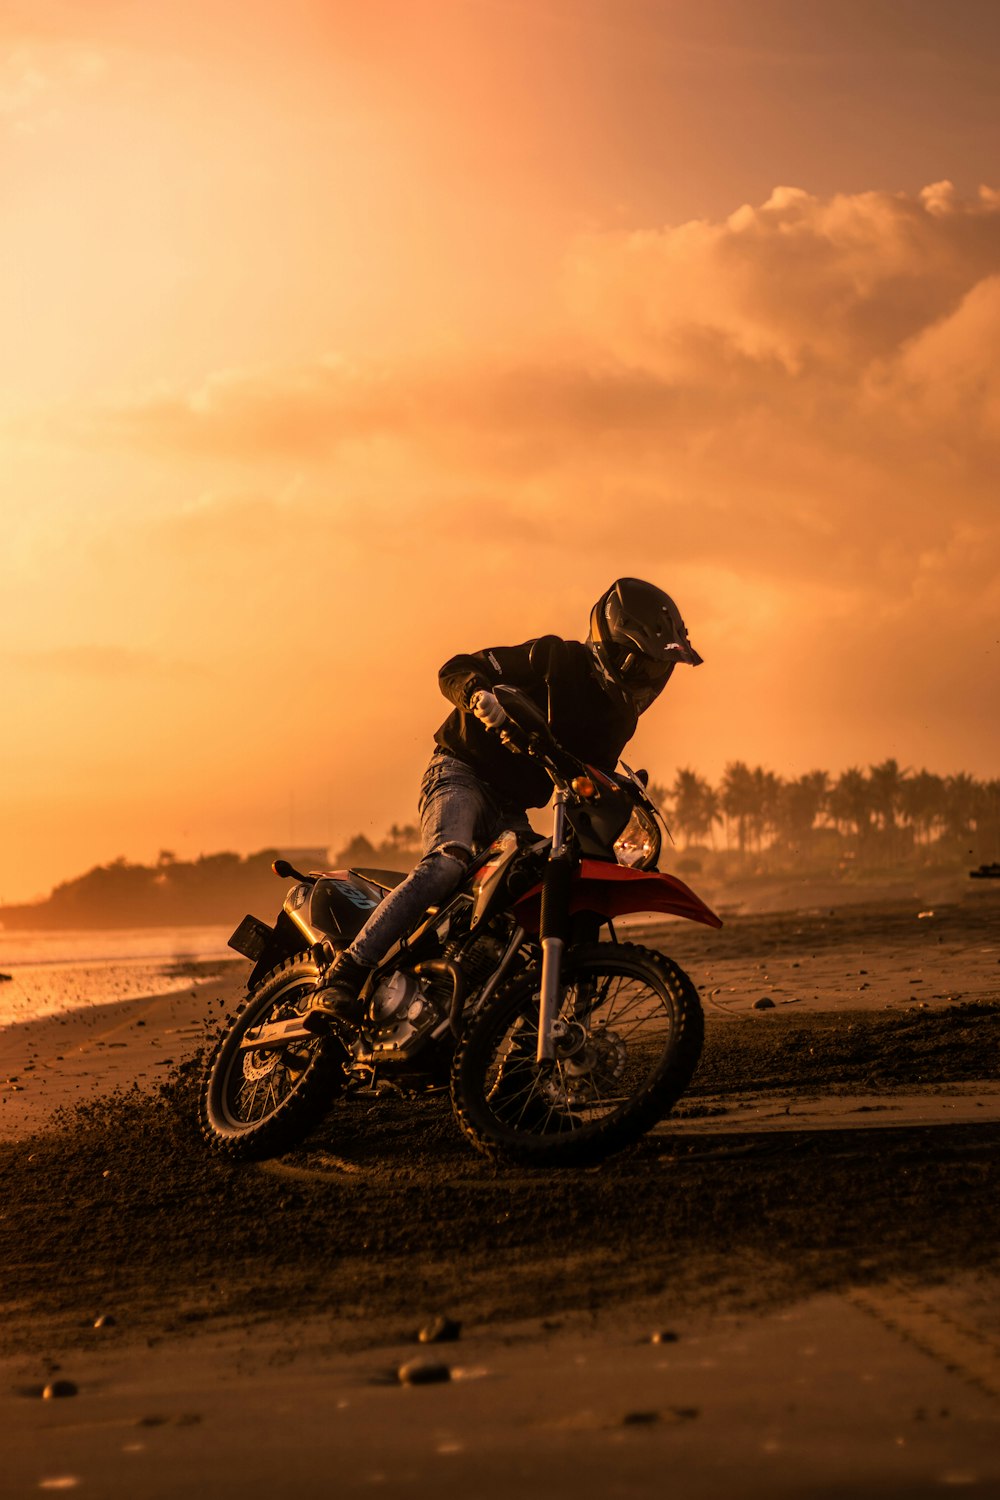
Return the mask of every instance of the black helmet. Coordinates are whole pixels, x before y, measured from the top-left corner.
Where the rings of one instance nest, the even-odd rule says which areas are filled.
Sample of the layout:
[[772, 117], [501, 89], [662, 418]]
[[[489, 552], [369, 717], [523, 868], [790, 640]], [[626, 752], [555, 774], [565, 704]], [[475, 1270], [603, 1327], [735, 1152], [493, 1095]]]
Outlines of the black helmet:
[[633, 698], [640, 709], [647, 707], [664, 687], [677, 661], [697, 666], [703, 660], [690, 644], [683, 620], [674, 601], [656, 586], [636, 578], [620, 578], [602, 595], [591, 612], [590, 643], [606, 675]]

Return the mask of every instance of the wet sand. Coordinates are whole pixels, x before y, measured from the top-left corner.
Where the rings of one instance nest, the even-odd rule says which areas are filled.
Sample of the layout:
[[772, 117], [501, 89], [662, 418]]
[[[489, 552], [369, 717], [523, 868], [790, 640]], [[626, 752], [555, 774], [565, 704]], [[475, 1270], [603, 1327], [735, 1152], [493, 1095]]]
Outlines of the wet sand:
[[[240, 968], [176, 994], [0, 1032], [2, 1077], [15, 1076], [0, 1114], [5, 1279], [2, 1455], [16, 1494], [56, 1486], [109, 1495], [171, 1495], [190, 1482], [224, 1494], [361, 1492], [507, 1494], [512, 1481], [533, 1493], [646, 1495], [670, 1482], [683, 1495], [929, 1495], [954, 1486], [973, 1496], [1000, 1494], [1000, 1317], [996, 1310], [1000, 1169], [1000, 892], [919, 916], [915, 902], [736, 920], [718, 935], [679, 925], [647, 931], [693, 973], [706, 1001], [708, 1032], [702, 1067], [679, 1110], [636, 1149], [587, 1172], [496, 1171], [464, 1146], [442, 1098], [343, 1100], [309, 1142], [278, 1162], [234, 1170], [204, 1155], [191, 1126], [197, 1047], [239, 990]], [[418, 1352], [445, 1360], [455, 1377], [441, 1386], [401, 1389], [392, 1372]], [[463, 1321], [459, 1342], [420, 1350], [414, 1332], [435, 1311]], [[49, 1377], [72, 1379], [76, 1397], [42, 1402], [36, 1392]], [[76, 1106], [52, 1128], [40, 1128], [52, 1105]], [[652, 1345], [654, 1328], [679, 1337]]]
[[242, 991], [247, 967], [242, 961], [186, 965], [191, 975], [185, 988], [115, 1003], [82, 1004], [68, 1012], [20, 1022], [0, 1030], [0, 1139], [20, 1139], [44, 1129], [55, 1112], [136, 1084], [152, 1090], [201, 1045], [208, 1029], [232, 1009]]

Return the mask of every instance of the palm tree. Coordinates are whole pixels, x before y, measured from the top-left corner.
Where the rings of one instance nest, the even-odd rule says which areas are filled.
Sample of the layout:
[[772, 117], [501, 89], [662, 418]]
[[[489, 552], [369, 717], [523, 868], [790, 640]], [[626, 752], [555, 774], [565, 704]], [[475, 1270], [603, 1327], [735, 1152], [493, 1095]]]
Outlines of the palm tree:
[[831, 791], [829, 801], [831, 811], [838, 825], [843, 823], [854, 828], [859, 842], [871, 831], [872, 808], [870, 787], [864, 772], [857, 766], [844, 771]]
[[747, 765], [740, 760], [725, 765], [720, 791], [721, 808], [727, 817], [736, 821], [740, 854], [745, 855], [749, 830], [751, 826], [757, 799], [753, 775]]
[[943, 819], [945, 806], [945, 785], [942, 777], [923, 769], [903, 781], [900, 793], [900, 808], [902, 815], [911, 826], [919, 842], [929, 843], [934, 827]]
[[752, 773], [752, 780], [755, 804], [752, 816], [752, 823], [758, 851], [761, 847], [765, 834], [774, 835], [777, 828], [780, 800], [783, 782], [775, 773], [758, 766]]
[[944, 822], [947, 832], [956, 839], [965, 842], [970, 836], [976, 821], [977, 806], [979, 802], [979, 785], [970, 774], [963, 772], [945, 778]]
[[779, 830], [788, 843], [797, 844], [806, 840], [814, 828], [817, 820], [827, 803], [829, 788], [829, 776], [826, 771], [816, 770], [785, 783], [782, 787], [778, 801], [777, 816]]
[[678, 770], [670, 793], [673, 809], [673, 820], [678, 828], [684, 833], [686, 846], [696, 839], [703, 839], [710, 834], [713, 823], [719, 819], [719, 797], [707, 780], [692, 770], [687, 768]]
[[870, 766], [869, 784], [871, 804], [883, 831], [890, 834], [897, 826], [897, 812], [901, 810], [903, 786], [909, 773], [901, 770], [896, 760], [891, 758], [877, 765]]
[[880, 764], [869, 766], [869, 785], [871, 805], [879, 823], [885, 848], [890, 858], [897, 852], [898, 838], [897, 814], [901, 811], [903, 790], [909, 773], [901, 770], [895, 758], [890, 758]]

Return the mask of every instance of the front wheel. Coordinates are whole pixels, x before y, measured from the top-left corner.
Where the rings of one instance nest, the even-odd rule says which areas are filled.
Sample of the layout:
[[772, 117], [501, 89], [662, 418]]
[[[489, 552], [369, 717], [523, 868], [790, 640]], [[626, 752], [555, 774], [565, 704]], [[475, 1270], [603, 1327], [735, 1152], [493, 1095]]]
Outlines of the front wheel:
[[298, 1015], [315, 987], [319, 971], [311, 957], [303, 954], [286, 960], [255, 986], [224, 1032], [205, 1072], [200, 1101], [201, 1132], [211, 1147], [232, 1160], [249, 1160], [283, 1152], [303, 1138], [328, 1110], [345, 1082], [343, 1049], [334, 1038], [319, 1037], [281, 1049], [246, 1047], [261, 1026]]
[[537, 1063], [540, 968], [536, 964], [513, 978], [475, 1020], [456, 1052], [452, 1076], [452, 1102], [459, 1125], [475, 1147], [490, 1157], [539, 1166], [574, 1165], [593, 1162], [635, 1141], [667, 1113], [689, 1084], [702, 1050], [704, 1023], [698, 994], [689, 977], [666, 956], [634, 945], [605, 943], [570, 947], [563, 956], [561, 1002], [555, 1029], [555, 1058], [550, 1062]]

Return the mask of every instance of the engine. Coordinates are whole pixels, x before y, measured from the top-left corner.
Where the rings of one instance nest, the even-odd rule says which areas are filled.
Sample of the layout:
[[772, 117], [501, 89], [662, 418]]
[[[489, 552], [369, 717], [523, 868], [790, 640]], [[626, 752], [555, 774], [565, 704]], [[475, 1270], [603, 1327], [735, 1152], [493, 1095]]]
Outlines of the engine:
[[504, 945], [497, 937], [486, 934], [469, 943], [467, 939], [449, 944], [445, 950], [445, 956], [458, 962], [466, 978], [467, 987], [470, 992], [482, 986], [498, 966], [504, 950]]
[[[420, 977], [406, 970], [397, 969], [380, 979], [369, 1001], [369, 1013], [374, 1035], [373, 1058], [400, 1059], [410, 1052], [418, 1041], [449, 1016], [453, 986], [444, 974], [429, 972]], [[496, 937], [486, 934], [470, 942], [468, 938], [450, 942], [443, 955], [458, 964], [463, 972], [467, 994], [480, 988], [495, 970], [504, 950], [504, 944]]]
[[439, 1023], [447, 1014], [446, 1006], [438, 1002], [432, 991], [433, 985], [404, 970], [395, 970], [380, 980], [370, 1000], [370, 1014], [375, 1035], [374, 1055], [386, 1057], [400, 1056], [408, 1052], [416, 1040]]

